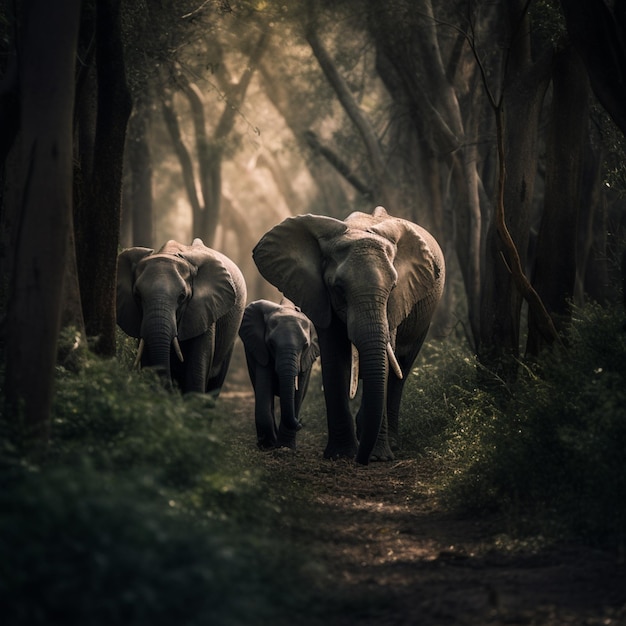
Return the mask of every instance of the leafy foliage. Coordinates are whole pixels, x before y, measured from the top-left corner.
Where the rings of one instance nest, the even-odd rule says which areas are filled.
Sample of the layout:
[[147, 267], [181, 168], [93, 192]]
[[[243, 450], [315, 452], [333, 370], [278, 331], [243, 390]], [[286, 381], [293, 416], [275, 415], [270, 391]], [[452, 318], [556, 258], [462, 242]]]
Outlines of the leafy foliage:
[[[0, 453], [0, 595], [4, 621], [13, 626], [57, 623], [72, 624], [273, 623], [279, 625], [300, 606], [313, 615], [318, 587], [310, 577], [318, 570], [284, 538], [299, 524], [298, 503], [311, 502], [304, 481], [285, 477], [280, 488], [271, 489], [249, 450], [223, 445], [227, 416], [203, 398], [166, 394], [152, 375], [130, 370], [130, 348], [121, 341], [119, 360], [99, 360], [85, 354], [70, 360], [72, 370], [59, 366], [50, 455], [44, 462], [17, 455], [3, 436]], [[449, 504], [466, 510], [504, 514], [507, 525], [519, 535], [549, 538], [575, 537], [600, 545], [619, 545], [626, 525], [626, 473], [623, 468], [626, 431], [623, 408], [625, 402], [626, 342], [620, 310], [590, 305], [577, 311], [563, 352], [546, 353], [537, 363], [521, 365], [522, 376], [510, 387], [480, 367], [475, 358], [453, 341], [426, 345], [406, 390], [401, 421], [404, 454], [428, 457], [438, 469], [438, 493]], [[304, 419], [310, 425], [323, 414], [318, 367]]]
[[522, 375], [513, 387], [507, 387], [492, 378], [471, 357], [459, 355], [459, 349], [443, 348], [420, 369], [417, 379], [421, 383], [409, 385], [404, 411], [404, 438], [407, 445], [443, 463], [441, 493], [449, 503], [476, 511], [498, 511], [506, 514], [510, 525], [519, 531], [550, 536], [576, 536], [592, 543], [618, 545], [626, 527], [626, 474], [624, 470], [626, 385], [626, 337], [621, 328], [621, 310], [588, 305], [576, 312], [574, 321], [566, 339], [567, 349], [544, 354], [536, 364], [522, 367]]
[[114, 360], [104, 361], [85, 356], [83, 365], [76, 373], [59, 367], [49, 459], [38, 463], [4, 448], [0, 454], [0, 595], [4, 622], [13, 626], [44, 624], [186, 624], [227, 623], [236, 625], [268, 620], [278, 623], [276, 616], [291, 613], [291, 603], [298, 602], [298, 592], [284, 596], [280, 583], [287, 570], [292, 581], [299, 580], [298, 554], [287, 554], [287, 548], [272, 537], [269, 531], [279, 525], [277, 508], [266, 502], [259, 476], [244, 464], [233, 465], [225, 455], [215, 427], [225, 416], [207, 399], [165, 393], [151, 374], [133, 372]]

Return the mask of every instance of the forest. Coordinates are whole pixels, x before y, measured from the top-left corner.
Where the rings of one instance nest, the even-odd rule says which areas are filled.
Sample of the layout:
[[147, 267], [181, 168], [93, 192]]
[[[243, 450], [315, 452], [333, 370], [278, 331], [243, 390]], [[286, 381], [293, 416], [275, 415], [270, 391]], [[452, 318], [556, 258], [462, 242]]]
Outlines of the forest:
[[[10, 624], [201, 624], [293, 623], [293, 612], [305, 608], [311, 626], [326, 620], [321, 605], [341, 616], [360, 606], [360, 619], [333, 622], [368, 624], [362, 598], [333, 596], [330, 573], [321, 582], [304, 535], [316, 536], [316, 508], [306, 473], [353, 475], [353, 465], [321, 465], [322, 443], [311, 460], [303, 453], [260, 455], [254, 445], [253, 398], [239, 338], [220, 398], [163, 389], [152, 372], [133, 368], [138, 343], [118, 326], [118, 254], [132, 247], [158, 250], [171, 239], [187, 246], [198, 238], [236, 263], [246, 283], [246, 302], [281, 299], [281, 292], [263, 278], [251, 253], [264, 234], [287, 218], [312, 214], [343, 220], [354, 211], [370, 212], [378, 206], [431, 232], [445, 256], [446, 283], [425, 344], [406, 383], [400, 417], [402, 446], [393, 468], [415, 467], [430, 478], [406, 480], [417, 512], [420, 494], [430, 494], [445, 511], [499, 520], [498, 530], [519, 548], [569, 541], [618, 556], [622, 578], [626, 532], [626, 310], [626, 6], [617, 0], [322, 0], [303, 3], [292, 0], [12, 0], [0, 6], [0, 598]], [[310, 436], [323, 436], [325, 420], [319, 368], [315, 365], [304, 413]], [[624, 623], [626, 597], [618, 594], [586, 623]], [[551, 613], [519, 623], [580, 623]], [[518, 623], [482, 614], [466, 621], [421, 623]], [[377, 463], [371, 471], [382, 486], [389, 463]], [[278, 542], [276, 529], [292, 539]]]

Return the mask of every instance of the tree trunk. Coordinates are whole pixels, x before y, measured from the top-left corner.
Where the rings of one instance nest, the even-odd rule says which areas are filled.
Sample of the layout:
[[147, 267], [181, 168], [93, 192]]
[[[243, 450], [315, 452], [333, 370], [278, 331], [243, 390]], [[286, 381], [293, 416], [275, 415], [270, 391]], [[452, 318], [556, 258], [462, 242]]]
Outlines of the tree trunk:
[[[304, 153], [310, 148], [307, 139], [309, 129], [315, 118], [316, 112], [309, 99], [301, 98], [301, 94], [289, 89], [287, 84], [278, 73], [276, 65], [266, 62], [260, 62], [259, 71], [266, 95], [283, 118]], [[339, 179], [335, 174], [335, 170], [328, 166], [326, 159], [309, 158], [306, 164], [313, 179], [317, 184], [318, 196], [311, 199], [308, 210], [312, 212], [319, 212], [341, 219], [349, 213], [348, 209], [351, 205]], [[294, 197], [291, 189], [284, 189], [279, 185], [287, 204], [293, 212], [300, 203], [292, 201]]]
[[[576, 248], [581, 195], [581, 178], [588, 133], [588, 83], [583, 64], [575, 51], [569, 47], [556, 56], [552, 80], [553, 87], [551, 127], [548, 135], [544, 208], [538, 238], [533, 276], [533, 286], [552, 318], [557, 330], [561, 330], [569, 323], [570, 301], [574, 294], [576, 271]], [[535, 356], [548, 343], [541, 333], [535, 312], [530, 309], [527, 352]]]
[[152, 189], [152, 164], [148, 136], [150, 127], [149, 108], [147, 103], [141, 99], [136, 102], [134, 114], [130, 117], [127, 141], [127, 163], [130, 176], [129, 205], [124, 210], [130, 212], [132, 236], [130, 245], [136, 246], [155, 247], [153, 228]]
[[240, 78], [239, 82], [230, 89], [226, 99], [226, 105], [215, 130], [210, 145], [204, 155], [198, 154], [200, 171], [202, 176], [204, 193], [204, 214], [202, 223], [199, 228], [200, 236], [204, 238], [208, 245], [212, 245], [220, 219], [221, 201], [221, 172], [224, 141], [231, 132], [253, 76], [266, 49], [270, 36], [264, 31], [260, 36], [251, 52], [245, 69]]
[[[507, 112], [503, 123], [504, 143], [504, 164], [506, 171], [502, 199], [507, 229], [523, 268], [525, 264], [529, 238], [530, 220], [537, 160], [537, 138], [540, 114], [549, 77], [547, 59], [533, 63], [530, 50], [530, 29], [528, 16], [523, 13], [522, 0], [516, 0], [509, 10], [509, 31], [516, 34], [512, 38], [507, 74], [504, 78], [503, 109]], [[519, 355], [520, 343], [520, 320], [522, 297], [513, 277], [510, 253], [495, 219], [490, 223], [487, 235], [481, 302], [480, 339], [477, 349], [481, 362], [507, 379], [515, 376], [516, 369], [513, 363]]]
[[604, 0], [560, 0], [566, 19], [569, 36], [584, 60], [595, 95], [620, 129], [626, 136], [626, 108], [623, 104], [626, 100], [626, 12], [622, 1], [613, 2], [615, 8], [610, 8]]
[[201, 205], [196, 188], [191, 156], [183, 140], [176, 112], [174, 107], [172, 94], [167, 93], [162, 96], [161, 103], [161, 107], [164, 121], [169, 133], [175, 151], [180, 163], [183, 183], [192, 212], [192, 220], [195, 225], [200, 218], [201, 212]]
[[[472, 94], [474, 102], [465, 109], [471, 111], [479, 108], [478, 98], [485, 99], [482, 91], [468, 87], [457, 90], [454, 79], [459, 66], [470, 66], [458, 62], [464, 51], [464, 37], [458, 36], [450, 50], [444, 46], [449, 39], [439, 35], [440, 24], [435, 17], [431, 0], [403, 4], [404, 15], [398, 15], [398, 6], [371, 3], [368, 26], [377, 44], [379, 72], [397, 108], [406, 110], [404, 118], [410, 120], [419, 152], [409, 162], [409, 167], [425, 172], [421, 191], [414, 188], [419, 174], [408, 172], [394, 184], [410, 193], [412, 185], [417, 199], [400, 201], [420, 204], [413, 219], [431, 231], [449, 253], [456, 249], [467, 297], [470, 326], [475, 339], [479, 333], [482, 243], [483, 239], [483, 210], [480, 197], [481, 182], [477, 164], [476, 123], [469, 114], [463, 115], [460, 93]], [[455, 204], [455, 220], [443, 220], [443, 205]], [[471, 71], [465, 71], [464, 80], [471, 82], [476, 70], [474, 65]], [[398, 138], [405, 143], [412, 133], [407, 131]], [[449, 175], [454, 183], [451, 191], [444, 182]], [[393, 143], [393, 149], [397, 154], [399, 143]], [[444, 61], [448, 56], [451, 60], [447, 65]], [[397, 165], [389, 170], [399, 171]], [[413, 36], [418, 30], [420, 37]]]
[[394, 215], [398, 213], [397, 202], [397, 195], [395, 187], [391, 182], [382, 149], [377, 136], [369, 121], [355, 100], [344, 78], [340, 74], [317, 32], [315, 23], [311, 20], [306, 29], [306, 38], [323, 72], [336, 94], [339, 101], [346, 113], [353, 123], [363, 142], [373, 174], [373, 183], [372, 188], [373, 202], [384, 206]]
[[23, 429], [20, 434], [30, 441], [42, 444], [47, 440], [58, 334], [62, 307], [63, 277], [65, 268], [72, 197], [72, 130], [75, 81], [75, 67], [80, 7], [80, 0], [68, 0], [62, 4], [51, 3], [47, 0], [33, 0], [24, 7], [25, 28], [20, 48], [20, 76], [21, 148], [19, 179], [23, 193], [8, 312], [6, 353], [7, 363], [5, 388], [9, 419], [16, 421], [21, 416]]
[[81, 295], [87, 335], [96, 339], [93, 347], [97, 353], [106, 356], [115, 356], [115, 320], [116, 263], [118, 248], [121, 205], [121, 191], [126, 127], [131, 108], [131, 102], [126, 83], [120, 21], [120, 0], [101, 0], [96, 5], [96, 64], [98, 93], [92, 176], [85, 183], [85, 197], [76, 215], [77, 239], [77, 257], [80, 276]]

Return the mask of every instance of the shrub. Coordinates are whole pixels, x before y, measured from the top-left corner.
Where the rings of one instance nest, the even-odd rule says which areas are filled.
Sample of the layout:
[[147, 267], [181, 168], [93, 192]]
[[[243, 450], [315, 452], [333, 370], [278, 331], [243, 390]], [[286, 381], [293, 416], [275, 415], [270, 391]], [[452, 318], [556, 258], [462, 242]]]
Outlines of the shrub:
[[[0, 604], [3, 608], [3, 622], [13, 626], [45, 624], [82, 625], [137, 624], [244, 624], [270, 621], [279, 624], [281, 615], [289, 615], [300, 600], [298, 590], [308, 588], [307, 584], [298, 585], [300, 554], [287, 554], [287, 548], [270, 533], [279, 513], [267, 502], [258, 476], [247, 467], [227, 462], [214, 425], [225, 418], [209, 398], [166, 393], [148, 372], [136, 373], [116, 360], [102, 360], [86, 356], [75, 362], [71, 370], [59, 366], [49, 458], [39, 464], [17, 456], [8, 448], [0, 448]], [[285, 575], [291, 580], [297, 593], [283, 594]]]
[[168, 513], [149, 483], [143, 486], [84, 466], [80, 472], [61, 467], [23, 473], [8, 489], [5, 483], [0, 494], [0, 553], [0, 597], [5, 623], [13, 625], [61, 624], [65, 626], [89, 624], [176, 624], [237, 623], [247, 617], [238, 606], [241, 594], [251, 592], [246, 586], [256, 582], [255, 611], [267, 612], [260, 590], [262, 581], [254, 581], [256, 571], [268, 574], [267, 567], [261, 567], [259, 551], [239, 537], [232, 537], [216, 524], [200, 523], [184, 516]]
[[[577, 311], [566, 339], [567, 349], [547, 351], [535, 364], [522, 365], [519, 379], [508, 395], [472, 391], [472, 371], [469, 363], [460, 385], [456, 388], [450, 371], [438, 372], [435, 383], [424, 383], [428, 393], [435, 393], [429, 405], [439, 405], [440, 418], [438, 452], [456, 460], [444, 489], [448, 501], [475, 510], [495, 509], [507, 513], [509, 522], [520, 531], [576, 537], [602, 544], [623, 541], [626, 524], [626, 473], [624, 469], [624, 451], [626, 447], [626, 336], [621, 330], [621, 311], [590, 305]], [[475, 363], [474, 376], [479, 372]]]

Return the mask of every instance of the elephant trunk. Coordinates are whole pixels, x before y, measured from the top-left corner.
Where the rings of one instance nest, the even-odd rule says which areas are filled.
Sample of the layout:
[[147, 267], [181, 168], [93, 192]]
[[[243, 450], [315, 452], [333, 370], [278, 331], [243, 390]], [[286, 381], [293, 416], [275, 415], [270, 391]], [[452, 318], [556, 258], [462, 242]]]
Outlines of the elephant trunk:
[[[170, 365], [173, 348], [178, 354], [180, 347], [176, 348], [177, 344], [177, 335], [175, 315], [165, 308], [159, 307], [156, 311], [152, 309], [150, 313], [144, 316], [141, 331], [141, 339], [143, 343], [143, 352], [141, 358], [141, 366], [153, 368], [157, 372], [167, 389], [172, 387], [171, 369]], [[182, 353], [177, 357], [182, 360]]]
[[362, 381], [362, 396], [357, 425], [359, 444], [355, 462], [367, 465], [376, 444], [382, 423], [385, 409], [389, 358], [388, 347], [390, 339], [386, 310], [388, 294], [383, 292], [370, 293], [368, 298], [352, 302], [348, 309], [347, 325], [348, 337], [358, 352], [359, 377]]
[[276, 363], [276, 371], [279, 380], [281, 419], [281, 423], [290, 430], [295, 430], [299, 427], [299, 423], [297, 419], [295, 405], [295, 399], [298, 382], [299, 366], [296, 351], [294, 353], [278, 359]]
[[388, 370], [387, 340], [384, 336], [378, 339], [365, 344], [361, 342], [356, 344], [359, 353], [360, 369], [360, 374], [363, 384], [361, 419], [359, 438], [359, 445], [356, 457], [357, 463], [368, 464], [370, 456], [376, 443], [381, 426], [384, 412], [386, 395], [386, 385]]

